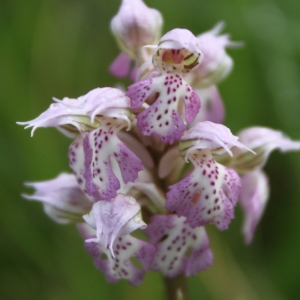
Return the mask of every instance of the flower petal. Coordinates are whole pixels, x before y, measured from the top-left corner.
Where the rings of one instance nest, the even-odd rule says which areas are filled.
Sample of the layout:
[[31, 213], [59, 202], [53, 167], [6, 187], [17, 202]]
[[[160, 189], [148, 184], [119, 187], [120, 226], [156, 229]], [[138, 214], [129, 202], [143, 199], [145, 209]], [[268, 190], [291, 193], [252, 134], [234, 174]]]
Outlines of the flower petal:
[[[114, 258], [108, 249], [99, 241], [98, 243], [93, 241], [86, 241], [85, 245], [88, 252], [94, 259], [95, 266], [99, 269], [102, 270], [109, 282], [116, 282], [120, 279], [128, 280], [133, 285], [137, 285], [142, 282], [144, 274], [150, 267], [155, 252], [155, 248], [151, 244], [137, 239], [129, 235], [127, 235], [118, 238], [113, 245], [113, 250], [115, 254]], [[142, 270], [134, 265], [130, 259], [137, 258], [142, 266]]]
[[283, 152], [291, 151], [300, 149], [300, 141], [294, 141], [292, 140], [281, 132], [270, 128], [262, 127], [253, 127], [245, 129], [239, 133], [239, 137], [241, 142], [242, 142], [250, 148], [255, 149], [259, 147], [264, 147], [266, 153], [269, 154], [272, 150], [278, 149]]
[[210, 222], [214, 223], [218, 229], [223, 230], [227, 229], [230, 222], [234, 215], [234, 207], [238, 199], [238, 195], [240, 190], [240, 178], [234, 170], [228, 169], [217, 163], [213, 158], [209, 150], [196, 150], [189, 156], [189, 160], [194, 164], [194, 170], [181, 181], [169, 187], [169, 191], [167, 194], [167, 199], [166, 208], [172, 212], [176, 212], [178, 216], [185, 216], [188, 222], [191, 227], [203, 226]]
[[196, 91], [198, 95], [201, 100], [201, 109], [195, 118], [192, 124], [193, 125], [199, 122], [206, 121], [210, 121], [216, 123], [222, 123], [224, 119], [225, 113], [224, 105], [218, 90], [216, 86], [210, 86], [210, 87], [202, 89], [197, 89]]
[[204, 227], [191, 228], [184, 217], [179, 217], [175, 215], [157, 215], [151, 218], [151, 222], [146, 230], [150, 243], [155, 245], [156, 251], [154, 260], [151, 268], [156, 271], [161, 271], [165, 277], [174, 277], [183, 272], [187, 276], [194, 275], [201, 271], [206, 269], [212, 265], [213, 259], [213, 255], [209, 246], [209, 241], [206, 233]]
[[[187, 123], [191, 123], [194, 119], [200, 108], [200, 100], [194, 90], [178, 75], [167, 74], [159, 77], [148, 79], [134, 84], [129, 87], [126, 95], [132, 100], [132, 107], [137, 111], [145, 101], [155, 102], [148, 108], [141, 112], [137, 116], [137, 125], [144, 135], [148, 136], [156, 133], [160, 138], [162, 142], [167, 142], [172, 143], [180, 138], [185, 129], [185, 125], [182, 117], [186, 119]], [[182, 116], [181, 102], [182, 100], [184, 105], [185, 116]]]
[[84, 131], [91, 130], [91, 128], [96, 128], [98, 124], [93, 124], [90, 119], [86, 114], [82, 107], [82, 104], [76, 99], [64, 98], [62, 101], [56, 99], [57, 103], [52, 103], [48, 109], [36, 118], [30, 121], [24, 122], [17, 122], [17, 124], [26, 126], [25, 129], [32, 127], [31, 135], [32, 137], [35, 130], [40, 127], [60, 127], [61, 131], [69, 137], [76, 137], [79, 132]]
[[140, 170], [142, 170], [142, 165], [140, 159], [128, 149], [126, 145], [118, 138], [117, 133], [127, 124], [123, 121], [103, 117], [101, 126], [97, 129], [88, 133], [83, 137], [78, 137], [70, 147], [69, 154], [70, 166], [76, 177], [78, 182], [82, 189], [96, 201], [103, 199], [109, 200], [115, 197], [120, 186], [119, 180], [113, 170], [112, 159], [116, 161], [121, 173], [124, 182], [134, 181], [137, 177]]
[[129, 74], [131, 58], [125, 53], [123, 52], [121, 52], [113, 62], [110, 66], [109, 69], [110, 72], [117, 77], [125, 77]]
[[130, 100], [121, 90], [114, 88], [107, 87], [103, 88], [97, 88], [92, 90], [85, 95], [78, 98], [78, 100], [83, 104], [83, 109], [88, 116], [90, 116], [91, 120], [94, 121], [96, 117], [100, 115], [113, 118], [123, 119], [128, 122], [128, 127], [130, 126], [129, 117], [130, 114], [127, 108], [131, 107], [130, 106]]
[[206, 121], [197, 123], [186, 132], [182, 137], [180, 145], [180, 150], [183, 156], [184, 152], [186, 159], [190, 152], [192, 152], [196, 149], [209, 149], [213, 151], [218, 153], [226, 151], [229, 155], [233, 155], [230, 149], [231, 147], [235, 146], [241, 149], [245, 149], [249, 151], [252, 151], [240, 142], [238, 141], [238, 137], [233, 135], [229, 129], [225, 126], [221, 124], [216, 124], [209, 121]]
[[268, 179], [264, 172], [260, 170], [255, 171], [251, 172], [242, 177], [241, 181], [241, 185], [240, 202], [245, 215], [245, 218], [243, 228], [243, 235], [244, 233], [246, 243], [250, 244], [253, 238], [254, 233], [257, 226], [261, 218], [266, 206], [269, 195], [269, 186]]
[[133, 197], [120, 195], [110, 201], [101, 201], [94, 203], [91, 212], [87, 215], [83, 216], [84, 220], [92, 227], [96, 230], [96, 239], [90, 239], [85, 241], [87, 242], [91, 241], [100, 242], [105, 246], [111, 250], [113, 256], [114, 256], [113, 249], [113, 244], [118, 237], [128, 234], [140, 228], [142, 229], [146, 228], [146, 224], [141, 219], [139, 215], [140, 213], [140, 206]]

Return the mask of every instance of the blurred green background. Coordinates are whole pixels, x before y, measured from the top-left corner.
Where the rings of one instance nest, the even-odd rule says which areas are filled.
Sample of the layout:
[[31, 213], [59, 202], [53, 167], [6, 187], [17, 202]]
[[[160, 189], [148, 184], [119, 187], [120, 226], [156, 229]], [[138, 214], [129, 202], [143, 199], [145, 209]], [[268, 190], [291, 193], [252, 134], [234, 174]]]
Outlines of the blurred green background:
[[[39, 129], [31, 139], [29, 132], [14, 123], [33, 119], [48, 107], [53, 96], [60, 98], [81, 96], [96, 87], [111, 86], [117, 82], [106, 70], [118, 52], [115, 42], [109, 31], [109, 21], [118, 9], [119, 1], [91, 0], [0, 0], [0, 112], [1, 116], [0, 153], [1, 178], [0, 243], [0, 299], [44, 300], [65, 299], [164, 299], [162, 279], [158, 273], [149, 272], [141, 286], [134, 288], [122, 281], [113, 285], [107, 283], [102, 273], [94, 268], [92, 260], [85, 252], [82, 241], [74, 226], [61, 226], [51, 221], [43, 212], [40, 203], [23, 200], [20, 195], [25, 189], [23, 182], [51, 179], [63, 171], [68, 171], [67, 151], [70, 141], [54, 129]], [[165, 20], [164, 32], [175, 27], [188, 28], [196, 34], [211, 28], [220, 20], [226, 21], [226, 32], [230, 32], [233, 40], [246, 42], [243, 49], [229, 51], [235, 62], [234, 72], [219, 87], [227, 109], [226, 124], [235, 133], [246, 126], [261, 125], [280, 129], [296, 140], [300, 138], [300, 12], [298, 0], [251, 1], [241, 0], [183, 0], [146, 0], [147, 4], [161, 11]], [[240, 209], [236, 209], [236, 217], [227, 232], [218, 232], [212, 225], [208, 229], [216, 262], [211, 269], [189, 279], [190, 299], [244, 300], [249, 299], [299, 299], [300, 291], [300, 153], [291, 153], [284, 155], [273, 153], [266, 168], [271, 184], [271, 198], [252, 245], [245, 247], [241, 233], [242, 216]]]

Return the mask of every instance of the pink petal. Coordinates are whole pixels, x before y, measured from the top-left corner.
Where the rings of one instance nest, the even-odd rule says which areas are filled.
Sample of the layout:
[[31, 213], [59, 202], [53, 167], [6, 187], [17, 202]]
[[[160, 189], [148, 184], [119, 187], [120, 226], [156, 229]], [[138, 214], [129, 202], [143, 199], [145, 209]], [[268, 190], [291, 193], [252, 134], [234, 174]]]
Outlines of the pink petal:
[[113, 118], [113, 117], [126, 120], [128, 122], [127, 110], [130, 106], [130, 99], [125, 96], [124, 92], [120, 90], [115, 88], [106, 87], [104, 88], [97, 88], [92, 90], [85, 95], [78, 98], [78, 101], [82, 102], [83, 109], [85, 112], [91, 119], [93, 122], [97, 116], [105, 116]]
[[[94, 204], [90, 213], [83, 217], [88, 224], [96, 230], [96, 239], [90, 239], [86, 242], [93, 241], [102, 243], [112, 251], [114, 241], [119, 237], [130, 233], [140, 228], [142, 229], [146, 228], [146, 224], [141, 219], [138, 215], [140, 212], [140, 206], [133, 197], [121, 195], [119, 194], [118, 196], [110, 201], [99, 201]], [[112, 254], [114, 256], [113, 251]]]
[[234, 146], [240, 149], [244, 149], [251, 152], [252, 150], [248, 148], [240, 142], [238, 141], [238, 137], [233, 135], [230, 130], [230, 129], [223, 125], [210, 122], [211, 121], [206, 121], [202, 122], [198, 122], [186, 132], [182, 136], [180, 148], [181, 151], [186, 150], [186, 157], [192, 152], [196, 149], [209, 149], [213, 151], [220, 152], [226, 151], [231, 157], [233, 155], [230, 149]]
[[195, 76], [194, 81], [195, 86], [204, 88], [218, 83], [229, 74], [232, 69], [233, 65], [233, 61], [230, 56], [226, 53], [225, 48], [228, 47], [238, 47], [242, 45], [242, 43], [230, 41], [229, 35], [219, 35], [223, 28], [223, 24], [219, 23], [215, 28], [198, 36], [199, 47], [203, 53], [204, 58], [200, 65], [193, 71], [193, 75]]
[[[17, 122], [17, 124], [26, 126], [25, 129], [32, 127], [31, 135], [32, 137], [35, 130], [40, 127], [63, 127], [67, 125], [71, 130], [67, 131], [63, 131], [67, 136], [71, 137], [75, 137], [78, 133], [80, 131], [84, 130], [86, 126], [84, 125], [92, 125], [90, 119], [86, 114], [83, 109], [81, 103], [76, 99], [65, 98], [57, 103], [52, 103], [48, 109], [36, 118], [30, 121], [24, 122]], [[74, 136], [74, 131], [76, 133]]]
[[197, 89], [196, 91], [198, 95], [201, 100], [201, 109], [194, 120], [192, 124], [194, 124], [198, 122], [206, 121], [210, 121], [216, 123], [222, 123], [224, 119], [225, 113], [224, 105], [220, 95], [216, 86], [210, 86], [210, 87], [203, 89]]
[[184, 217], [179, 217], [175, 215], [157, 215], [151, 218], [151, 222], [146, 230], [150, 243], [155, 245], [156, 251], [154, 259], [151, 268], [156, 271], [161, 271], [165, 277], [174, 277], [183, 272], [187, 276], [194, 275], [201, 271], [206, 269], [212, 265], [213, 255], [209, 246], [209, 241], [206, 233], [204, 227], [200, 227], [192, 229], [186, 221]]
[[241, 173], [246, 173], [254, 170], [261, 169], [265, 164], [270, 154], [274, 150], [279, 149], [281, 152], [294, 151], [300, 150], [300, 141], [294, 141], [292, 140], [281, 132], [269, 128], [261, 127], [251, 127], [246, 129], [239, 133], [239, 137], [241, 142], [248, 147], [254, 150], [256, 154], [256, 156], [248, 154], [241, 150], [237, 150], [234, 158], [230, 161], [228, 166], [233, 168], [237, 170]]
[[122, 177], [125, 183], [136, 180], [139, 170], [142, 170], [142, 165], [140, 159], [128, 149], [126, 145], [118, 138], [117, 133], [127, 124], [118, 120], [103, 118], [101, 126], [97, 129], [88, 133], [83, 137], [77, 138], [70, 147], [69, 154], [70, 166], [83, 190], [96, 201], [103, 199], [109, 200], [115, 197], [120, 186], [119, 180], [116, 176], [112, 166], [111, 159], [115, 160], [119, 166]]
[[[137, 239], [129, 235], [127, 235], [118, 238], [113, 245], [113, 252], [115, 253], [115, 257], [113, 257], [108, 249], [100, 242], [87, 242], [85, 243], [87, 251], [94, 259], [95, 266], [99, 269], [102, 270], [109, 282], [116, 282], [120, 279], [124, 279], [128, 281], [133, 285], [137, 285], [142, 282], [144, 274], [150, 267], [155, 252], [155, 248], [151, 244]], [[141, 269], [135, 266], [131, 261], [132, 258], [137, 258], [140, 262], [143, 268]]]
[[[200, 100], [194, 90], [178, 75], [162, 75], [162, 76], [145, 80], [132, 85], [128, 89], [127, 96], [131, 98], [132, 106], [136, 111], [146, 100], [155, 101], [151, 106], [137, 115], [137, 124], [144, 135], [149, 136], [155, 134], [159, 136], [162, 142], [167, 142], [172, 143], [180, 138], [185, 129], [185, 124], [181, 117], [186, 118], [187, 123], [191, 123], [194, 119], [200, 108]], [[185, 114], [183, 117], [180, 107], [180, 101], [183, 101], [185, 109]]]
[[181, 181], [169, 187], [169, 191], [167, 194], [167, 199], [166, 208], [172, 212], [176, 212], [178, 216], [185, 216], [188, 222], [191, 227], [203, 226], [210, 222], [214, 223], [218, 229], [223, 230], [227, 229], [230, 222], [234, 215], [234, 207], [238, 199], [238, 195], [240, 190], [240, 179], [234, 170], [228, 169], [217, 163], [213, 158], [210, 150], [199, 150], [190, 155], [189, 159], [194, 164], [194, 170]]
[[122, 52], [121, 52], [113, 62], [110, 66], [109, 69], [110, 72], [117, 77], [125, 77], [129, 74], [131, 59], [126, 53]]
[[260, 170], [255, 171], [251, 172], [242, 177], [241, 184], [240, 202], [245, 215], [245, 218], [243, 228], [243, 235], [244, 233], [246, 243], [250, 244], [253, 238], [254, 233], [257, 226], [262, 216], [266, 206], [269, 195], [269, 186], [268, 179], [264, 172]]

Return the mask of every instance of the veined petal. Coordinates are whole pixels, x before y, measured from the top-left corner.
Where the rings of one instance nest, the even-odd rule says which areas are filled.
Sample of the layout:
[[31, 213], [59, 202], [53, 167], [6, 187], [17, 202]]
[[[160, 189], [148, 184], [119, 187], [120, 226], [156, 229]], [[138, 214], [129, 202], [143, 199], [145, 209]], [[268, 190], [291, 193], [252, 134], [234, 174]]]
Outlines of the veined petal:
[[269, 195], [269, 186], [268, 179], [264, 172], [260, 170], [256, 170], [248, 173], [241, 178], [241, 185], [240, 202], [245, 215], [245, 218], [243, 228], [243, 235], [244, 233], [246, 243], [249, 244], [251, 243], [256, 228], [261, 218], [266, 206]]
[[189, 153], [197, 149], [209, 149], [214, 152], [221, 153], [226, 151], [231, 157], [233, 155], [230, 149], [233, 146], [250, 151], [254, 152], [238, 141], [238, 137], [233, 135], [230, 130], [230, 129], [223, 125], [210, 122], [211, 121], [206, 121], [202, 122], [198, 122], [186, 132], [182, 137], [180, 145], [180, 150], [187, 160]]
[[213, 255], [210, 248], [208, 238], [206, 233], [204, 227], [191, 228], [184, 217], [179, 217], [176, 215], [157, 215], [151, 218], [151, 222], [147, 227], [146, 232], [149, 237], [149, 242], [155, 246], [156, 250], [155, 256], [151, 268], [156, 271], [161, 271], [165, 277], [174, 277], [183, 272], [187, 276], [194, 275], [201, 271], [206, 269], [212, 265], [213, 259]]
[[166, 33], [160, 40], [153, 57], [153, 64], [159, 67], [162, 71], [170, 73], [185, 73], [189, 72], [197, 67], [203, 58], [203, 54], [200, 50], [198, 40], [190, 31], [186, 29], [176, 28]]
[[61, 173], [59, 176], [54, 179], [46, 181], [25, 183], [25, 185], [35, 189], [35, 193], [32, 195], [28, 195], [22, 194], [25, 199], [41, 201], [43, 204], [45, 213], [52, 219], [58, 223], [65, 224], [73, 222], [81, 222], [83, 215], [90, 211], [92, 203], [80, 189], [74, 175], [72, 174]]
[[[141, 107], [144, 102], [149, 101], [150, 103], [154, 102], [150, 107], [145, 109], [137, 115], [137, 125], [144, 135], [149, 136], [155, 134], [159, 136], [162, 142], [167, 142], [172, 143], [180, 138], [185, 129], [185, 124], [182, 118], [185, 118], [187, 123], [191, 123], [194, 119], [200, 108], [200, 100], [195, 92], [179, 75], [166, 74], [155, 78], [151, 78], [134, 84], [129, 87], [126, 95], [131, 99], [132, 106], [136, 111]], [[182, 112], [181, 101], [184, 103], [184, 117]]]
[[140, 219], [140, 206], [133, 197], [120, 194], [110, 201], [101, 201], [94, 203], [91, 212], [87, 215], [83, 216], [84, 220], [93, 228], [96, 230], [96, 238], [89, 239], [85, 242], [101, 242], [105, 247], [110, 249], [113, 256], [114, 256], [113, 249], [113, 244], [118, 237], [128, 234], [138, 229], [145, 229], [147, 225]]
[[124, 121], [110, 118], [102, 118], [101, 126], [97, 129], [79, 137], [71, 144], [69, 152], [69, 159], [71, 168], [76, 177], [78, 182], [82, 189], [96, 201], [101, 200], [109, 200], [115, 197], [117, 191], [120, 187], [120, 183], [113, 169], [112, 163], [112, 159], [115, 160], [120, 170], [124, 182], [134, 181], [137, 177], [140, 170], [142, 170], [142, 165], [140, 159], [128, 149], [128, 147], [118, 138], [117, 133], [127, 124]]
[[[119, 237], [114, 243], [112, 247], [115, 257], [112, 256], [110, 252], [102, 242], [87, 241], [85, 244], [88, 252], [93, 258], [95, 266], [99, 269], [102, 270], [109, 282], [116, 282], [120, 279], [124, 279], [128, 281], [133, 285], [137, 285], [142, 282], [145, 272], [149, 269], [155, 253], [155, 249], [151, 244], [137, 239], [129, 235], [124, 235], [126, 236]], [[137, 258], [140, 262], [143, 268], [143, 270], [135, 266], [131, 261], [132, 258]]]
[[194, 166], [194, 170], [181, 181], [169, 187], [169, 191], [167, 194], [167, 199], [166, 208], [172, 212], [176, 212], [178, 216], [185, 216], [188, 222], [191, 227], [203, 226], [210, 222], [214, 223], [218, 229], [223, 230], [227, 229], [230, 222], [234, 215], [234, 207], [237, 201], [240, 190], [240, 179], [236, 172], [217, 163], [213, 158], [210, 150], [196, 150], [189, 154], [188, 158]]

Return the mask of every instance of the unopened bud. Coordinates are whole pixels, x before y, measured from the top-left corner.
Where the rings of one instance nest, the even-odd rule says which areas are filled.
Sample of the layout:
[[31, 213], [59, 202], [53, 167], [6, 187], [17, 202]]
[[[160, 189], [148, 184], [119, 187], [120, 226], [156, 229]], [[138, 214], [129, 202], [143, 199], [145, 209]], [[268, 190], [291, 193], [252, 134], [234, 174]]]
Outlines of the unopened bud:
[[113, 33], [116, 37], [118, 43], [121, 49], [128, 54], [131, 58], [135, 58], [135, 53], [143, 46], [151, 44], [157, 44], [160, 37], [163, 20], [159, 11], [148, 7], [140, 0], [123, 0], [118, 13], [111, 21], [111, 28]]

